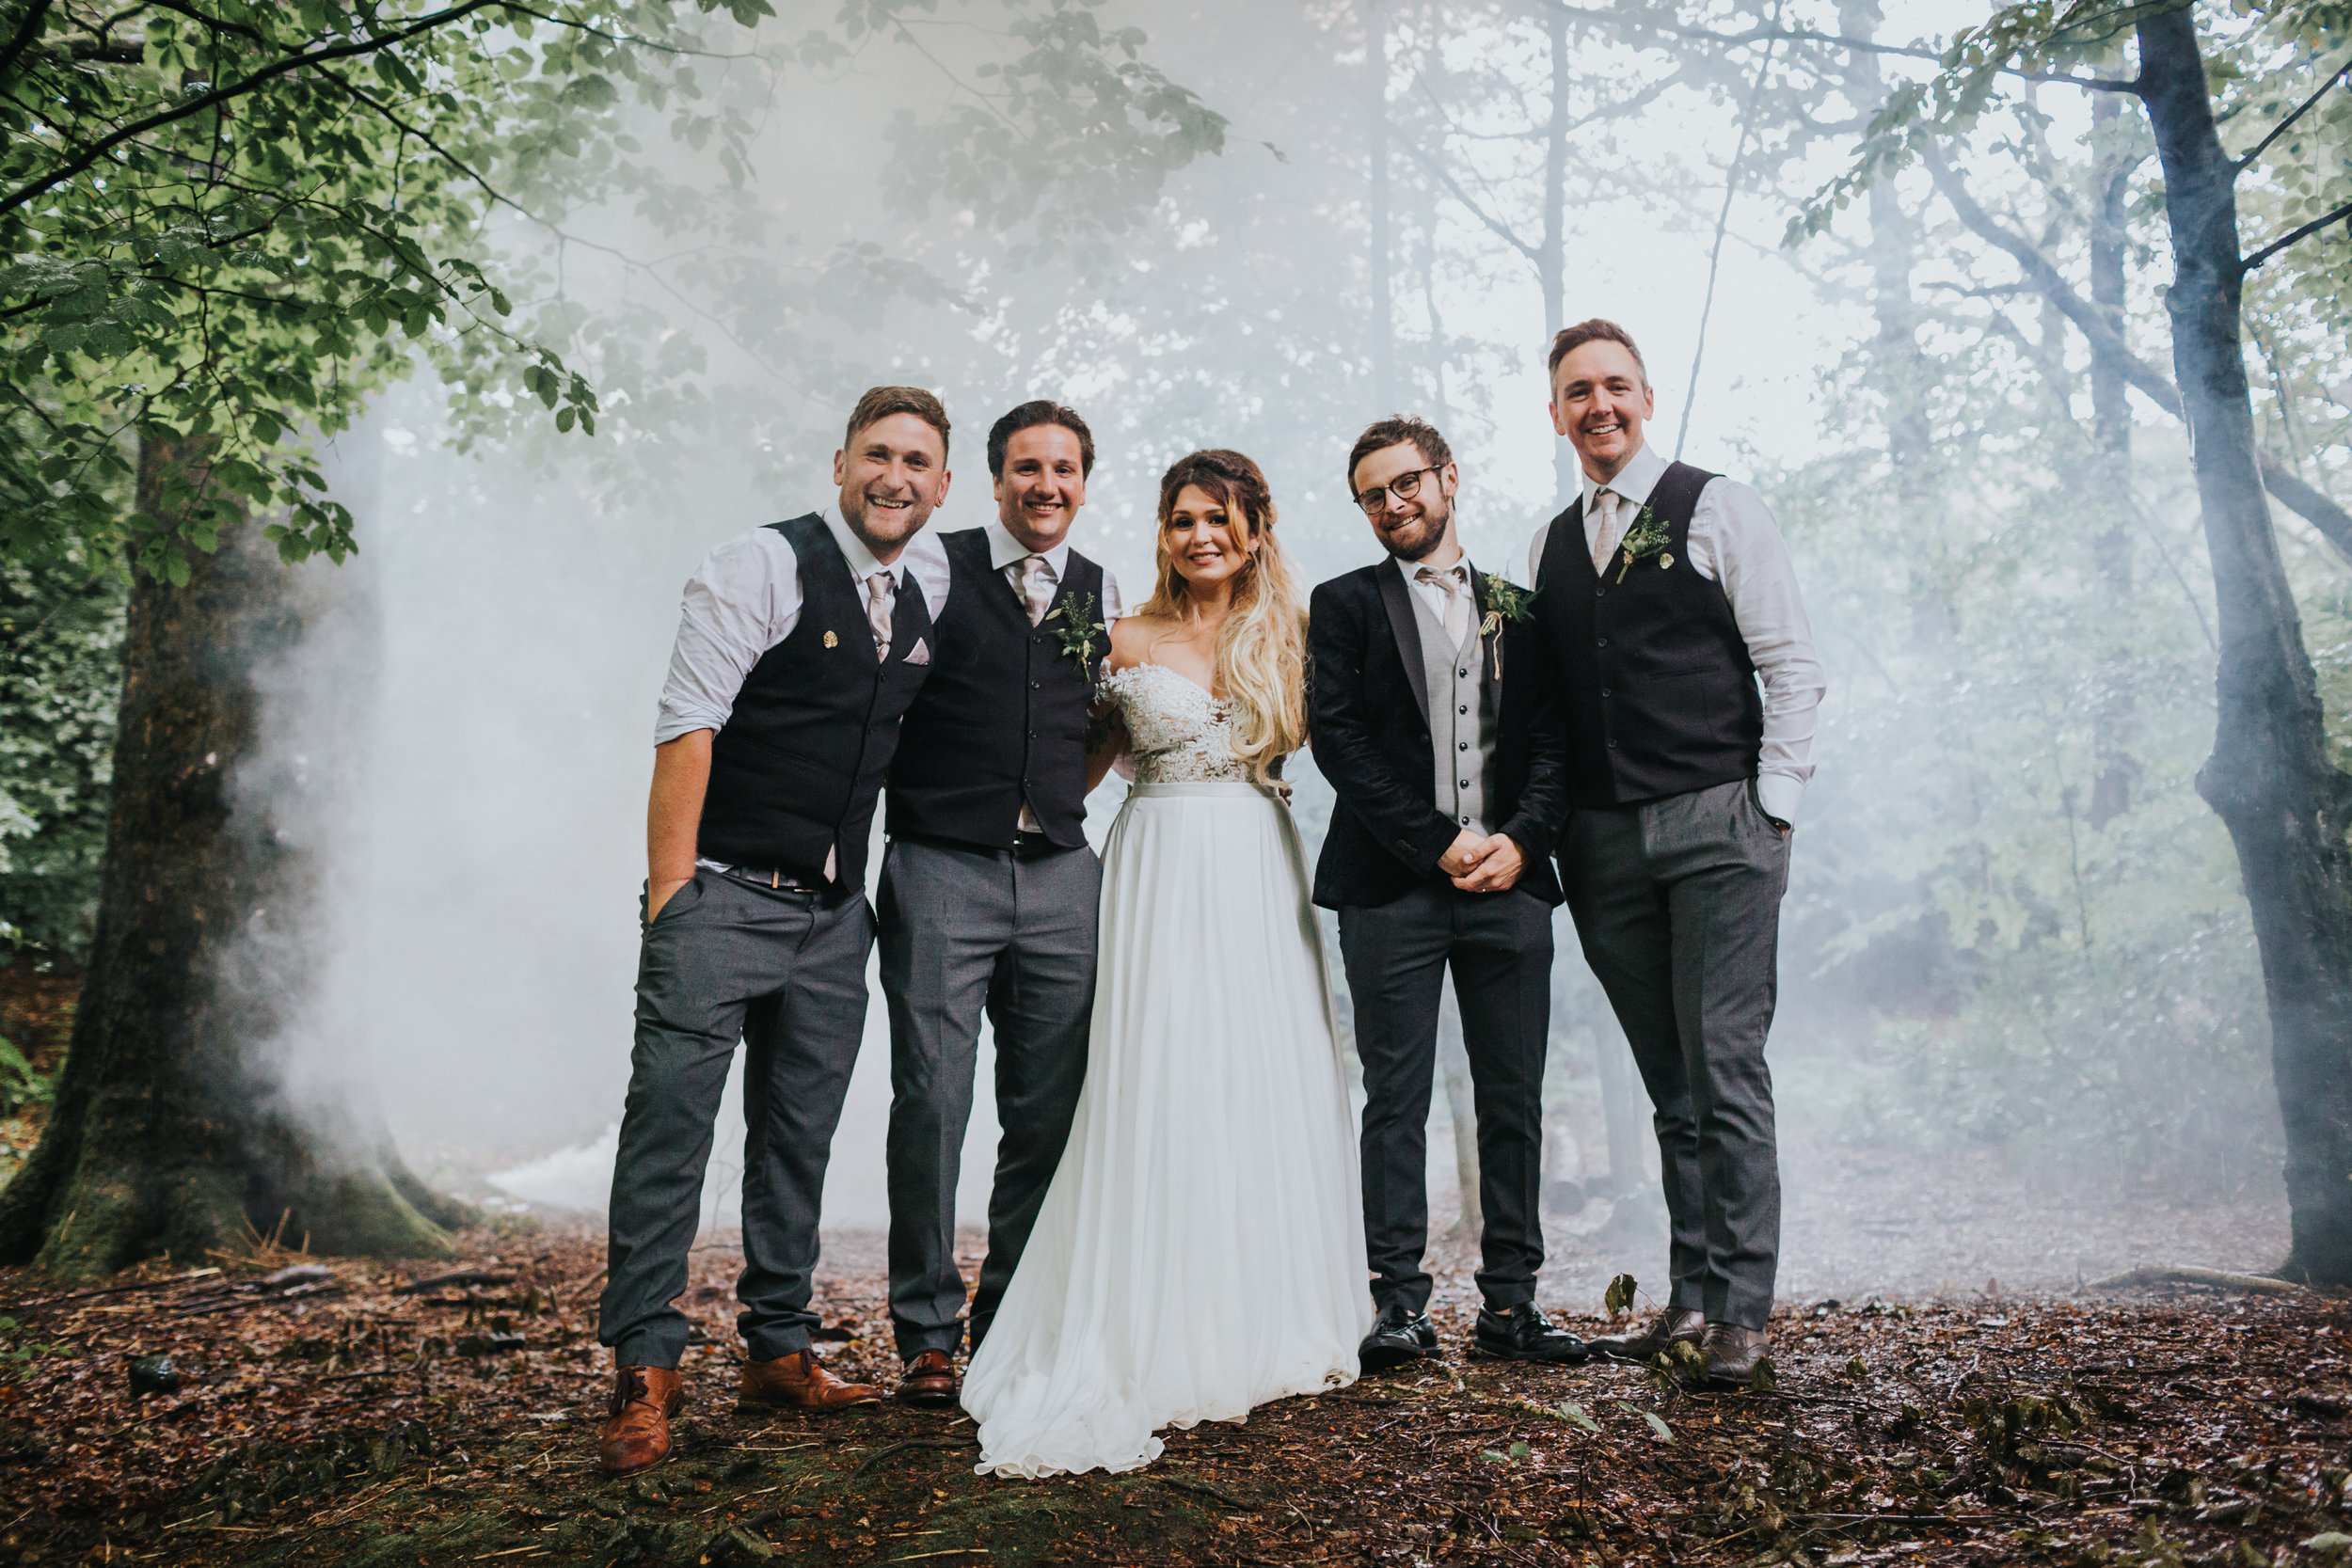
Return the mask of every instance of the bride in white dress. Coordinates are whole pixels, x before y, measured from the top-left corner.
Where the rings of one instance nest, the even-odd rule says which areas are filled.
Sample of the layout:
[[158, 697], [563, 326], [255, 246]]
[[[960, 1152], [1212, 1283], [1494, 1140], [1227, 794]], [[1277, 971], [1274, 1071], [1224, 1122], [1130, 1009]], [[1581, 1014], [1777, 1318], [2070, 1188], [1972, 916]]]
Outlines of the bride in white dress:
[[[1163, 1451], [1154, 1429], [1244, 1418], [1255, 1404], [1352, 1383], [1370, 1314], [1355, 1134], [1303, 850], [1274, 771], [1304, 740], [1303, 610], [1274, 535], [1275, 512], [1258, 466], [1238, 452], [1208, 451], [1182, 459], [1162, 481], [1156, 592], [1138, 612], [1115, 624], [1103, 695], [1135, 768], [1135, 784], [1106, 842], [1096, 992], [1087, 1077], [1065, 1152], [1009, 1288], [966, 1373], [961, 1402], [980, 1425], [981, 1473], [1023, 1477], [1138, 1468]], [[1122, 741], [1117, 733], [1097, 751], [1096, 779]]]

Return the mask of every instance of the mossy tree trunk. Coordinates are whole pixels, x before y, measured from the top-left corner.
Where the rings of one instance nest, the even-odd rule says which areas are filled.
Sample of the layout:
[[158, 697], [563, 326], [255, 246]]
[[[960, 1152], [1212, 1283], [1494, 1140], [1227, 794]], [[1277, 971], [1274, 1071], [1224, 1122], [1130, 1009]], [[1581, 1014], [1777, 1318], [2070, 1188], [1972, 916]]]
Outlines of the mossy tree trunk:
[[[140, 576], [129, 607], [114, 787], [96, 938], [53, 1118], [30, 1160], [0, 1196], [0, 1262], [36, 1261], [66, 1274], [102, 1274], [159, 1254], [185, 1261], [246, 1246], [254, 1230], [320, 1253], [447, 1254], [446, 1231], [466, 1211], [435, 1196], [404, 1168], [341, 1064], [352, 1043], [323, 1038], [319, 994], [342, 879], [329, 877], [349, 768], [336, 757], [299, 751], [330, 734], [282, 746], [265, 729], [287, 706], [308, 638], [354, 611], [348, 572], [321, 560], [289, 568], [256, 522], [226, 530], [215, 553], [197, 558], [184, 588]], [[140, 509], [156, 514], [167, 472], [199, 454], [151, 442], [141, 451]]]
[[2141, 13], [2137, 23], [2141, 71], [2135, 88], [2147, 109], [2160, 159], [2175, 274], [2166, 296], [2182, 410], [2186, 420], [2215, 587], [2219, 632], [2217, 739], [2196, 785], [2222, 820], [2235, 846], [2264, 968], [2272, 1034], [2273, 1070], [2283, 1119], [2293, 1250], [2281, 1272], [2320, 1284], [2352, 1285], [2352, 779], [2329, 762], [2323, 704], [2267, 507], [2244, 354], [2240, 300], [2249, 260], [2241, 252], [2233, 192], [2239, 167], [2221, 146], [2193, 11], [2179, 8]]

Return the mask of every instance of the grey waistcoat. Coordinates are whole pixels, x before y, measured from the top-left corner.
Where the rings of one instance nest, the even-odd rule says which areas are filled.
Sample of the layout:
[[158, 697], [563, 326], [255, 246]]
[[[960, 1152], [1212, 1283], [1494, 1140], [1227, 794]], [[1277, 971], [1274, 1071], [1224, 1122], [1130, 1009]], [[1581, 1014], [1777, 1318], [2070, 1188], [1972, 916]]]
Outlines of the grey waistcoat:
[[[1443, 623], [1417, 589], [1408, 589], [1420, 633], [1432, 736], [1436, 808], [1464, 829], [1483, 835], [1488, 832], [1484, 784], [1494, 761], [1494, 694], [1487, 678], [1475, 600], [1471, 600], [1465, 641], [1450, 648]], [[1408, 584], [1414, 568], [1406, 566]]]

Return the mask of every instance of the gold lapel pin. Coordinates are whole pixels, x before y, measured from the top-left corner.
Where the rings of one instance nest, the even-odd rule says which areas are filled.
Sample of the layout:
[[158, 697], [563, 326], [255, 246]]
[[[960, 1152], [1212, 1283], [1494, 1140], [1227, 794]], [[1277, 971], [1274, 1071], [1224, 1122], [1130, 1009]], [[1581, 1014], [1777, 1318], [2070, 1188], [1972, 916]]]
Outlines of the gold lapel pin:
[[838, 638], [835, 632], [829, 630], [823, 634], [822, 644], [826, 649], [831, 650], [838, 645]]

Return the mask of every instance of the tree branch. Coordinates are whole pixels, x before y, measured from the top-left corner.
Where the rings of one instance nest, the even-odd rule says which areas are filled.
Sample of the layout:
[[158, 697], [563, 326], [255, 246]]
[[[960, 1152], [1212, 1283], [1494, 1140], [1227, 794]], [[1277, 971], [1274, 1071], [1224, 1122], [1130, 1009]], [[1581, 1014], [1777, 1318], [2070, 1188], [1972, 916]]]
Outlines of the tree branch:
[[2352, 61], [2326, 79], [2305, 101], [2270, 131], [2233, 166], [2233, 173], [2241, 173], [2254, 163], [2265, 150], [2315, 105], [2333, 87], [2352, 76]]
[[1439, 159], [1434, 157], [1416, 144], [1408, 141], [1406, 146], [1407, 152], [1438, 177], [1459, 202], [1486, 228], [1508, 245], [1532, 262], [1538, 261], [1538, 250], [1521, 239], [1507, 226], [1489, 214], [1459, 183]]
[[2263, 264], [2271, 257], [2303, 239], [2338, 222], [2352, 218], [2352, 203], [2346, 203], [2328, 214], [2305, 224], [2242, 261], [2239, 265], [2241, 274], [2249, 273]]
[[431, 14], [398, 32], [281, 58], [230, 86], [218, 87], [124, 127], [96, 142], [56, 169], [0, 198], [0, 214], [5, 214], [93, 166], [115, 148], [153, 131], [249, 94], [276, 78], [332, 60], [373, 55], [450, 24], [481, 9], [503, 6], [504, 0], [465, 0], [459, 4]]
[[44, 28], [48, 13], [55, 0], [34, 0], [17, 32], [0, 51], [0, 77], [5, 77], [38, 39]]
[[[1562, 0], [1541, 0], [1549, 8], [1585, 21], [1621, 27], [1643, 28], [1671, 36], [1701, 40], [1733, 47], [1772, 40], [1830, 44], [1859, 53], [1907, 57], [1943, 63], [1944, 52], [1923, 46], [1888, 44], [1867, 39], [1801, 28], [1760, 26], [1740, 34], [1661, 21], [1646, 17], [1568, 5]], [[2105, 91], [2137, 93], [2135, 82], [2026, 71], [2004, 66], [1999, 72], [2040, 83], [2058, 83]]]
[[2026, 279], [2083, 332], [2093, 350], [2115, 362], [2132, 385], [2169, 413], [2180, 418], [2183, 409], [2177, 389], [2158, 369], [2136, 355], [2090, 302], [2083, 298], [2029, 241], [2006, 230], [1979, 204], [1934, 143], [1923, 149], [1923, 160], [1938, 190], [1967, 228], [2014, 259]]
[[[2028, 241], [2007, 230], [1980, 206], [1932, 143], [1925, 150], [1924, 161], [1939, 191], [1965, 226], [2015, 260], [2026, 280], [2079, 329], [2094, 352], [2114, 363], [2129, 383], [2168, 414], [2183, 419], [2183, 404], [2176, 387], [2158, 369], [2133, 352], [2116, 330]], [[2265, 489], [2328, 538], [2348, 560], [2352, 560], [2352, 515], [2266, 451], [2256, 449]], [[2326, 222], [2346, 215], [2340, 212]]]
[[2348, 560], [2352, 560], [2352, 515], [2328, 496], [2300, 478], [2268, 451], [2257, 448], [2257, 459], [2265, 488], [2312, 526]]

